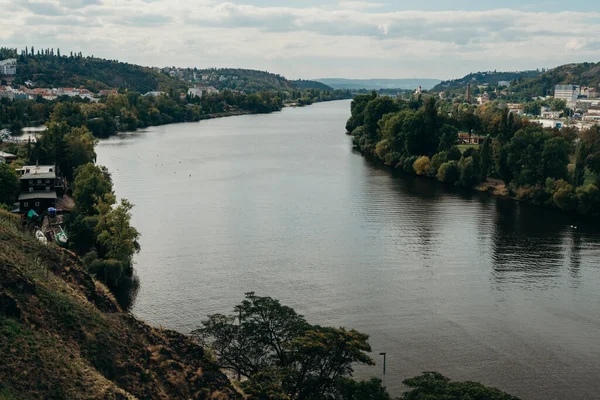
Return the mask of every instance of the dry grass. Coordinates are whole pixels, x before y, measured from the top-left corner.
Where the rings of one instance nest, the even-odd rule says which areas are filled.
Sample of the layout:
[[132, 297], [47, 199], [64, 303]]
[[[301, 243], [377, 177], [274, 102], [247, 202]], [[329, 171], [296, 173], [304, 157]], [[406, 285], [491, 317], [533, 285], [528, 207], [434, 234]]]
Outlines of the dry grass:
[[131, 315], [121, 311], [106, 288], [96, 282], [84, 271], [78, 258], [68, 251], [41, 244], [14, 225], [0, 223], [0, 353], [3, 359], [0, 365], [0, 399], [25, 399], [58, 398], [81, 399], [189, 399], [200, 393], [205, 398], [241, 398], [225, 377], [204, 355], [203, 349], [185, 336], [175, 332], [155, 329], [137, 320]]

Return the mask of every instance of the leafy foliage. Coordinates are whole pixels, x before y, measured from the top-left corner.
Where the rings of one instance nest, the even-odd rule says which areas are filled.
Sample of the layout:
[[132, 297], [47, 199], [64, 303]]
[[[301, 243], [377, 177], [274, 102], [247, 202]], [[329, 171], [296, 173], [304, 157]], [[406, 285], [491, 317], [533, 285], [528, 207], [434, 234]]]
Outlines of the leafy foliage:
[[[490, 178], [498, 178], [504, 181], [510, 193], [521, 200], [537, 204], [585, 214], [600, 214], [596, 199], [596, 192], [600, 182], [588, 179], [600, 176], [600, 127], [595, 127], [581, 132], [571, 129], [549, 129], [514, 115], [494, 102], [475, 108], [467, 104], [449, 104], [445, 101], [415, 96], [409, 100], [385, 98], [373, 94], [357, 96], [352, 102], [351, 115], [346, 127], [353, 137], [353, 143], [363, 153], [373, 156], [386, 165], [423, 176], [436, 177], [443, 182], [467, 187], [471, 187]], [[463, 154], [456, 145], [459, 129], [463, 130], [463, 137], [485, 136], [484, 144], [467, 149]], [[573, 168], [569, 169], [570, 162], [574, 162]], [[583, 187], [584, 183], [592, 186]]]
[[14, 203], [20, 190], [20, 181], [18, 176], [14, 169], [9, 165], [4, 163], [0, 163], [0, 204], [4, 204], [10, 206]]
[[426, 372], [419, 376], [408, 379], [402, 382], [407, 386], [413, 389], [405, 393], [401, 399], [408, 400], [505, 400], [518, 400], [518, 398], [505, 393], [497, 389], [487, 387], [479, 383], [473, 382], [451, 382], [450, 379], [436, 372]]
[[[244, 301], [234, 309], [235, 313], [231, 315], [216, 314], [209, 316], [193, 334], [205, 345], [213, 350], [221, 367], [229, 369], [246, 378], [242, 385], [251, 398], [312, 399], [341, 398], [340, 389], [353, 393], [365, 387], [349, 385], [347, 378], [352, 374], [354, 364], [374, 364], [366, 352], [370, 351], [368, 336], [357, 331], [311, 325], [291, 308], [283, 305], [275, 299], [257, 296], [253, 293], [247, 293]], [[381, 392], [386, 393], [375, 381], [370, 383]]]

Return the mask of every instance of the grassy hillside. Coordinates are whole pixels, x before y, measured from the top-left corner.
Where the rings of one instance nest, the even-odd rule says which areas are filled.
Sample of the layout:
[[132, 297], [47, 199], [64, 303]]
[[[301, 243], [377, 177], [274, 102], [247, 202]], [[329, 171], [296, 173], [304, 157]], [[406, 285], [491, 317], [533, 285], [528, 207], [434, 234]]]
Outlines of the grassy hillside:
[[490, 85], [495, 85], [502, 81], [506, 81], [511, 82], [517, 80], [532, 78], [540, 76], [543, 72], [539, 71], [528, 71], [506, 72], [489, 71], [485, 72], [481, 72], [471, 73], [461, 78], [442, 82], [430, 89], [435, 92], [439, 92], [448, 90], [451, 91], [464, 88], [470, 83], [475, 86], [487, 84]]
[[[163, 74], [151, 68], [110, 60], [91, 57], [84, 57], [80, 54], [58, 55], [52, 50], [46, 55], [46, 51], [33, 55], [28, 51], [27, 57], [18, 50], [17, 62], [17, 73], [14, 83], [21, 84], [28, 80], [35, 82], [38, 87], [73, 87], [78, 88], [82, 87], [96, 92], [103, 89], [115, 88], [125, 90], [131, 90], [143, 93], [154, 90], [168, 91], [172, 89], [183, 88], [187, 86], [182, 82]], [[5, 50], [0, 53], [0, 58], [8, 58], [11, 52]]]
[[511, 88], [511, 92], [516, 93], [525, 98], [530, 97], [553, 95], [555, 85], [564, 84], [570, 84], [600, 88], [600, 62], [598, 63], [591, 63], [569, 64], [552, 69], [534, 78], [521, 80]]
[[203, 349], [183, 335], [172, 331], [153, 328], [121, 311], [105, 287], [97, 282], [83, 270], [79, 259], [68, 251], [40, 244], [31, 237], [21, 232], [2, 214], [0, 218], [0, 353], [3, 357], [0, 366], [0, 399], [186, 399], [195, 398], [228, 399], [240, 398], [227, 379], [204, 354]]

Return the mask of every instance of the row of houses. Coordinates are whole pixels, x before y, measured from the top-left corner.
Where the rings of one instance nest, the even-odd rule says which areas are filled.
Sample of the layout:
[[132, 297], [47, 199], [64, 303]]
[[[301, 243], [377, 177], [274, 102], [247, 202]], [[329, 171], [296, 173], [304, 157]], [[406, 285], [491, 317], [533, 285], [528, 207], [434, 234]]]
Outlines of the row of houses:
[[562, 99], [568, 102], [576, 102], [581, 99], [596, 99], [600, 97], [600, 89], [596, 88], [592, 88], [578, 85], [566, 84], [568, 85], [556, 85], [554, 92], [554, 98], [558, 99]]
[[75, 97], [79, 97], [83, 99], [88, 99], [93, 102], [98, 102], [100, 97], [119, 94], [117, 90], [102, 90], [96, 94], [87, 89], [69, 88], [33, 88], [27, 85], [16, 87], [9, 86], [0, 86], [0, 98], [8, 98], [12, 100], [32, 100], [41, 97], [47, 100], [54, 100], [61, 96]]

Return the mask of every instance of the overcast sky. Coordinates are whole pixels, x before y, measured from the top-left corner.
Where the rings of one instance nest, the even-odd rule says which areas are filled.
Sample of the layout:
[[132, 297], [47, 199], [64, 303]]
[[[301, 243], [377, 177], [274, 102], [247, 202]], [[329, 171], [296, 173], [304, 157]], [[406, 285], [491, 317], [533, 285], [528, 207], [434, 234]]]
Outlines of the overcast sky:
[[521, 0], [382, 0], [377, 2], [344, 0], [235, 0], [226, 2], [215, 0], [0, 0], [0, 46], [18, 47], [31, 46], [60, 48], [63, 53], [71, 51], [150, 66], [236, 67], [266, 70], [292, 78], [454, 78], [479, 70], [514, 70], [550, 67], [572, 62], [600, 61], [600, 7], [597, 0], [543, 1]]

